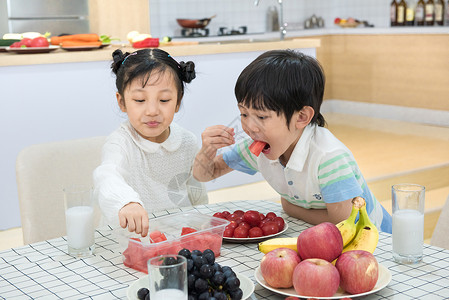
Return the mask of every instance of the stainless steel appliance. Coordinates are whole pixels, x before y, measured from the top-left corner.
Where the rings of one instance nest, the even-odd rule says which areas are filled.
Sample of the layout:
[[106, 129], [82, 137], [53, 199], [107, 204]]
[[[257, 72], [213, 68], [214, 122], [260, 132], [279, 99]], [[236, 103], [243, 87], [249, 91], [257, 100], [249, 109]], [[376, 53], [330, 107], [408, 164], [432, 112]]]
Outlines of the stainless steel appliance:
[[31, 31], [43, 33], [49, 31], [53, 35], [59, 35], [65, 33], [72, 34], [89, 32], [89, 17], [88, 0], [0, 0], [0, 33], [21, 33]]

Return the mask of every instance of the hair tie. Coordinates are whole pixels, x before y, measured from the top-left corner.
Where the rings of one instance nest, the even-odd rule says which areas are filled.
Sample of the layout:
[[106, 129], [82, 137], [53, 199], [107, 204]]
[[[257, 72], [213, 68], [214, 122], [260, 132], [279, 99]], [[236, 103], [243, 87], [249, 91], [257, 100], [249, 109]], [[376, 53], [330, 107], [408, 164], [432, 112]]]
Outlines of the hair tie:
[[122, 66], [124, 64], [127, 58], [133, 55], [136, 55], [137, 53], [138, 52], [134, 52], [126, 56], [122, 62]]

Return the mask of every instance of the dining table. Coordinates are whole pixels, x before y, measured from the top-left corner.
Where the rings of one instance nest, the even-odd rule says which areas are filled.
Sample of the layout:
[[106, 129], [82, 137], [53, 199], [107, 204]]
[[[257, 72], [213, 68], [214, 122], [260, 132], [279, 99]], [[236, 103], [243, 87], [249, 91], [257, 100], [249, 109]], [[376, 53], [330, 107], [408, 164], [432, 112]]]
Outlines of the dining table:
[[[103, 226], [96, 229], [95, 236], [95, 251], [93, 255], [79, 259], [67, 254], [67, 240], [65, 236], [0, 251], [0, 299], [128, 299], [127, 292], [132, 284], [148, 274], [127, 267], [123, 264], [122, 249], [111, 226]], [[449, 250], [425, 244], [423, 262], [416, 264], [400, 264], [393, 261], [391, 234], [380, 232], [379, 242], [374, 254], [379, 264], [386, 268], [392, 277], [385, 286], [379, 290], [359, 298], [361, 299], [427, 299], [431, 300], [449, 299]], [[223, 266], [229, 266], [236, 272], [250, 278], [254, 286], [254, 291], [247, 299], [285, 299], [286, 295], [265, 288], [255, 278], [255, 272], [264, 254], [258, 250], [258, 242], [247, 242], [238, 243], [223, 241], [220, 255], [216, 261]], [[313, 225], [289, 216], [283, 211], [280, 203], [267, 200], [244, 200], [206, 204], [197, 206], [163, 210], [150, 214], [150, 219], [171, 214], [193, 211], [212, 216], [216, 212], [242, 210], [256, 210], [262, 213], [273, 212], [284, 218], [288, 226], [288, 230], [275, 237], [296, 237], [304, 230]]]

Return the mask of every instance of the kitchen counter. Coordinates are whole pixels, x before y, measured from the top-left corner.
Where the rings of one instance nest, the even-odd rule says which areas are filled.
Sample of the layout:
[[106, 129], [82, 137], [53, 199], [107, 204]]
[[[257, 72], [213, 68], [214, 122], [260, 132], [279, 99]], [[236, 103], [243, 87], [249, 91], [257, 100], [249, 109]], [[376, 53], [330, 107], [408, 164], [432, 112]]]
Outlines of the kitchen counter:
[[[273, 40], [262, 40], [255, 42], [245, 41], [233, 43], [201, 43], [197, 45], [169, 46], [159, 47], [168, 52], [174, 57], [181, 56], [217, 54], [259, 51], [264, 51], [276, 49], [289, 48], [295, 49], [302, 48], [315, 48], [320, 46], [320, 39], [290, 39], [285, 41]], [[19, 54], [8, 52], [4, 52], [0, 53], [0, 66], [8, 66], [29, 65], [63, 63], [102, 61], [108, 61], [112, 60], [112, 52], [117, 48], [122, 48], [123, 51], [133, 52], [135, 49], [126, 45], [112, 45], [102, 49], [97, 49], [89, 51], [66, 51], [61, 48], [49, 53], [33, 54]]]
[[[164, 46], [160, 47], [174, 56], [202, 55], [211, 54], [244, 52], [285, 48], [315, 48], [321, 45], [319, 36], [350, 35], [444, 35], [449, 34], [449, 27], [387, 27], [383, 28], [377, 27], [340, 28], [335, 25], [330, 28], [325, 28], [301, 30], [288, 30], [284, 41], [279, 41], [279, 32], [224, 36], [215, 36], [196, 38], [174, 38], [174, 41], [181, 42], [187, 41], [200, 43], [196, 45], [170, 46]], [[20, 55], [13, 53], [0, 53], [0, 66], [28, 65], [43, 64], [98, 61], [107, 61], [111, 60], [111, 53], [116, 48], [123, 47], [123, 51], [132, 51], [136, 50], [128, 46], [115, 44], [103, 49], [88, 51], [70, 52], [60, 49], [50, 53], [44, 54], [24, 54]]]
[[[311, 37], [330, 35], [406, 35], [411, 34], [422, 35], [445, 34], [449, 34], [449, 27], [436, 27], [438, 26], [430, 27], [370, 27], [342, 28], [335, 25], [330, 28], [325, 28], [294, 30], [289, 30], [287, 26], [287, 32], [285, 38], [286, 40], [298, 38]], [[192, 38], [185, 37], [181, 38], [175, 38], [176, 41], [197, 41], [201, 43], [208, 42], [221, 42], [253, 40], [256, 41], [266, 39], [279, 40], [280, 32], [269, 32], [267, 33], [257, 33], [241, 35], [215, 36]]]

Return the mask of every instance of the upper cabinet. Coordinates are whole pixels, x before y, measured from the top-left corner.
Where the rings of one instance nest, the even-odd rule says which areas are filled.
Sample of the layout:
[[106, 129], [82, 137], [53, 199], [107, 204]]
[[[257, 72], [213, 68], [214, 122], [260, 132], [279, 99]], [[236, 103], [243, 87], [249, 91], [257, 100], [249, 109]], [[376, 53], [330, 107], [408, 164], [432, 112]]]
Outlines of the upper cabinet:
[[115, 38], [119, 38], [122, 40], [126, 40], [127, 33], [135, 30], [142, 33], [150, 33], [150, 23], [149, 0], [135, 0], [131, 1], [115, 0], [89, 0], [89, 12], [91, 32], [97, 33], [103, 35], [108, 35]]

